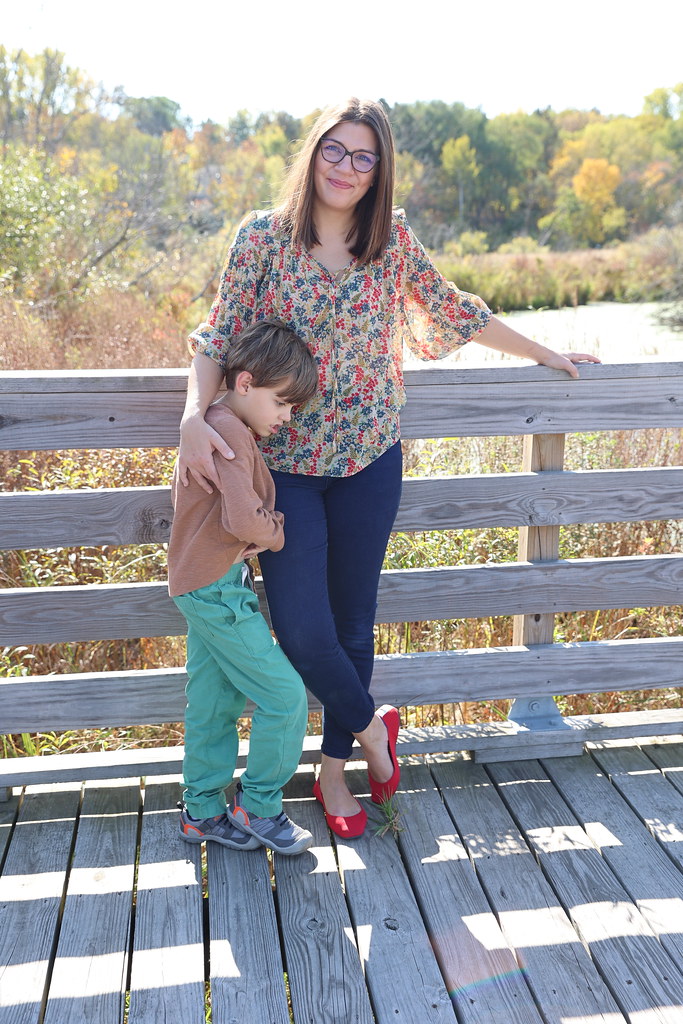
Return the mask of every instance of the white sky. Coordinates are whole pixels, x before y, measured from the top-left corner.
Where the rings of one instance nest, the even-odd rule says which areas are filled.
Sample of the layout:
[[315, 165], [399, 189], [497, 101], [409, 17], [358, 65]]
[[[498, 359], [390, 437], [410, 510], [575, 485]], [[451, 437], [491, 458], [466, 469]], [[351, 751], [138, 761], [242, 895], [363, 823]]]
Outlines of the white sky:
[[48, 47], [64, 51], [67, 64], [82, 69], [108, 89], [120, 84], [129, 96], [165, 96], [180, 103], [182, 112], [197, 124], [209, 118], [223, 125], [237, 111], [285, 110], [296, 116], [353, 94], [392, 102], [438, 99], [482, 108], [487, 115], [551, 106], [556, 111], [571, 107], [632, 116], [640, 112], [643, 97], [658, 87], [672, 87], [683, 80], [683, 4], [678, 0], [654, 0], [636, 5], [610, 0], [516, 0], [394, 0], [355, 0], [351, 2], [310, 0], [200, 0], [195, 4], [175, 0], [121, 0], [108, 6], [87, 0], [0, 0], [0, 43], [35, 54]]

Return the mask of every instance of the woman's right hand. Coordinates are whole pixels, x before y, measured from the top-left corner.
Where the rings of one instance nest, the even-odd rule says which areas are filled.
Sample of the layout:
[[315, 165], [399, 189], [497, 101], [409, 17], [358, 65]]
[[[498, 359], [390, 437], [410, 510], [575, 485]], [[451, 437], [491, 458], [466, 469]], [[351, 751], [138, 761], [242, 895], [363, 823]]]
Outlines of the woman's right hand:
[[177, 462], [179, 480], [184, 486], [188, 486], [191, 476], [207, 493], [212, 493], [212, 484], [219, 485], [213, 455], [214, 450], [227, 459], [234, 459], [234, 452], [221, 436], [197, 413], [182, 419], [180, 430], [180, 443]]

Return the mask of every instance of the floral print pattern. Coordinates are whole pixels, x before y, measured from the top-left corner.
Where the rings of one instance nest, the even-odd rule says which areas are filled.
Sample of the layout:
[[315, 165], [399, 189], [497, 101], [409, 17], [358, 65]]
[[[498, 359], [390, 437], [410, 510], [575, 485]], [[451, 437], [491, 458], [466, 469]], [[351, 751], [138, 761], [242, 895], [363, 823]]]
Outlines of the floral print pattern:
[[492, 316], [481, 298], [459, 290], [443, 278], [408, 225], [402, 211], [395, 211], [390, 240], [381, 259], [365, 264], [355, 259], [337, 275], [331, 273], [280, 227], [277, 212], [253, 212], [243, 221], [228, 255], [208, 321], [200, 325], [189, 338], [194, 350], [219, 361], [232, 338], [253, 321], [277, 316], [308, 343], [317, 361], [320, 381], [318, 396], [293, 412], [291, 422], [259, 445], [269, 468], [308, 475], [349, 476], [370, 464], [399, 440], [399, 410], [405, 402], [402, 368], [403, 344], [421, 359], [438, 359], [477, 336]]

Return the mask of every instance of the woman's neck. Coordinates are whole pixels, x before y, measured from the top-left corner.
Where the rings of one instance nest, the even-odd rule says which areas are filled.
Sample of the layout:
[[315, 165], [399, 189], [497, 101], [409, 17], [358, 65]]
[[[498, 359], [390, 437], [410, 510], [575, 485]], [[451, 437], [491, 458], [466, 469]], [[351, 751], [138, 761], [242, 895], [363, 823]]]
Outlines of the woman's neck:
[[333, 275], [338, 273], [349, 265], [352, 258], [351, 249], [353, 238], [347, 240], [349, 234], [353, 229], [353, 220], [346, 211], [338, 213], [327, 209], [314, 209], [314, 224], [319, 243], [312, 248], [312, 253], [318, 261]]
[[329, 242], [336, 245], [341, 241], [345, 242], [349, 233], [353, 231], [354, 225], [353, 212], [345, 211], [337, 211], [314, 202], [313, 213], [313, 222], [315, 226], [316, 233], [322, 244]]

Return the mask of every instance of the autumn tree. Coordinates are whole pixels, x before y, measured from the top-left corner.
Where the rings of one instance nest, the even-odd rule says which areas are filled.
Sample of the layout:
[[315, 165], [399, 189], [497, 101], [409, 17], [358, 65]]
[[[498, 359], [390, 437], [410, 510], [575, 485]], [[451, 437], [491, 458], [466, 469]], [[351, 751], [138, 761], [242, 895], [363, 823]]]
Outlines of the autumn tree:
[[458, 223], [461, 231], [464, 227], [465, 223], [465, 196], [479, 174], [480, 169], [477, 163], [477, 155], [475, 149], [471, 146], [469, 136], [463, 135], [456, 139], [449, 139], [444, 144], [441, 155], [441, 165], [447, 182], [457, 195]]

